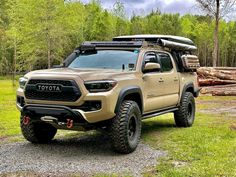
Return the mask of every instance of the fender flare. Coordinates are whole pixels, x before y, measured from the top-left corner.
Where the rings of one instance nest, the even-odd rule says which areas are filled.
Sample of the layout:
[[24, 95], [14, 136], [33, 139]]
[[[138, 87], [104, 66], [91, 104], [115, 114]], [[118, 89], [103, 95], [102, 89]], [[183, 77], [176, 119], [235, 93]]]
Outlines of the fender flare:
[[141, 110], [139, 111], [143, 112], [143, 98], [141, 88], [136, 86], [131, 86], [126, 88], [125, 88], [120, 91], [116, 105], [115, 109], [115, 113], [118, 113], [120, 107], [124, 99], [127, 95], [136, 93], [139, 94], [141, 101]]
[[193, 91], [193, 93], [194, 97], [198, 97], [200, 89], [196, 89], [194, 86], [193, 82], [188, 82], [190, 83], [186, 83], [183, 88], [182, 91], [181, 95], [180, 96], [179, 105], [181, 101], [183, 97], [183, 96], [187, 89], [191, 88]]

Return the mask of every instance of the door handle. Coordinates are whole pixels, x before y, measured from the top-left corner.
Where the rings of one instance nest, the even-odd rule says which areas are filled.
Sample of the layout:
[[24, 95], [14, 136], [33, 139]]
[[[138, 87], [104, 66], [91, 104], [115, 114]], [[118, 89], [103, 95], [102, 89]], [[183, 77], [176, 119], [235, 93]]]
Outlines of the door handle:
[[161, 83], [163, 83], [164, 81], [161, 77], [159, 81]]
[[179, 81], [178, 78], [174, 78], [175, 83], [176, 82]]

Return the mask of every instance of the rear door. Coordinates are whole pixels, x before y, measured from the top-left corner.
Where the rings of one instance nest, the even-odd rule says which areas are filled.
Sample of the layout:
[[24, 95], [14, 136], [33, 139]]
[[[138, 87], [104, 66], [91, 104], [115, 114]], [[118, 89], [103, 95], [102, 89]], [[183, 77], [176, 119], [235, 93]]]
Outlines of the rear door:
[[171, 107], [177, 105], [179, 98], [179, 92], [180, 86], [179, 75], [176, 68], [175, 63], [171, 55], [167, 53], [162, 52], [158, 52], [157, 55], [161, 65], [161, 70], [160, 77], [162, 85], [161, 96], [162, 94], [163, 100], [163, 106], [166, 107]]

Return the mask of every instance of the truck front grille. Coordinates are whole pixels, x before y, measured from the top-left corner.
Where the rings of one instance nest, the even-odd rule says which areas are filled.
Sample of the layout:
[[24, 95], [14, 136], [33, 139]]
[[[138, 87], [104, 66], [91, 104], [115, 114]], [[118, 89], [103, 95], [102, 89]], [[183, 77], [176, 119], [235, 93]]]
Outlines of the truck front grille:
[[25, 88], [25, 97], [28, 99], [39, 100], [58, 101], [73, 102], [77, 100], [78, 100], [81, 95], [81, 93], [76, 83], [72, 80], [52, 80], [34, 79], [30, 79]]

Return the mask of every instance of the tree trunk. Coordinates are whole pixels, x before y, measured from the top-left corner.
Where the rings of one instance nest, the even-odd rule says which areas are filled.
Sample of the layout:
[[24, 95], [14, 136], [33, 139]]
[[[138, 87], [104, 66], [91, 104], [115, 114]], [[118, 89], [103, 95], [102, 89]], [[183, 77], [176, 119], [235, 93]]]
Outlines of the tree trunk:
[[203, 87], [201, 90], [201, 94], [211, 94], [216, 91], [223, 91], [232, 92], [236, 92], [236, 84], [233, 84], [229, 85], [225, 85], [211, 86]]
[[215, 23], [214, 38], [214, 47], [212, 55], [213, 59], [213, 67], [216, 67], [217, 65], [217, 61], [219, 61], [219, 35], [218, 37], [219, 28], [220, 12], [220, 0], [216, 0], [216, 5], [217, 3], [216, 9], [217, 7], [215, 17]]
[[236, 70], [223, 70], [223, 69], [221, 70], [213, 68], [209, 68], [203, 67], [197, 70], [198, 75], [202, 76], [202, 78], [209, 79], [215, 79], [228, 80], [232, 80], [236, 81]]
[[212, 96], [236, 96], [236, 91], [213, 91], [212, 94]]
[[[214, 67], [215, 70], [230, 71], [236, 72], [236, 67]], [[232, 66], [233, 66], [233, 65], [232, 64]], [[203, 66], [203, 68], [204, 68], [204, 67]], [[201, 69], [201, 68], [200, 67], [200, 69]]]
[[207, 44], [208, 43], [204, 42], [204, 47], [205, 51], [204, 49], [205, 54], [203, 55], [205, 55], [204, 60], [205, 58], [204, 65], [205, 66], [207, 66]]
[[232, 80], [227, 80], [213, 79], [199, 79], [199, 85], [202, 86], [212, 86], [221, 85], [236, 84], [236, 81]]
[[52, 68], [51, 67], [51, 46], [50, 37], [47, 42], [47, 46], [48, 44], [47, 49], [47, 55], [48, 65], [48, 69]]
[[199, 82], [200, 86], [208, 86], [219, 85], [236, 84], [236, 68], [218, 67], [214, 68], [210, 67], [202, 67], [197, 70], [197, 73], [199, 78]]
[[48, 64], [48, 69], [52, 68], [51, 67], [51, 63], [50, 59], [51, 61], [50, 56], [50, 51], [49, 48], [47, 52]]
[[17, 42], [15, 38], [14, 41], [14, 54], [13, 59], [12, 74], [12, 85], [15, 86], [15, 81], [16, 67], [17, 53], [17, 46], [16, 42]]

